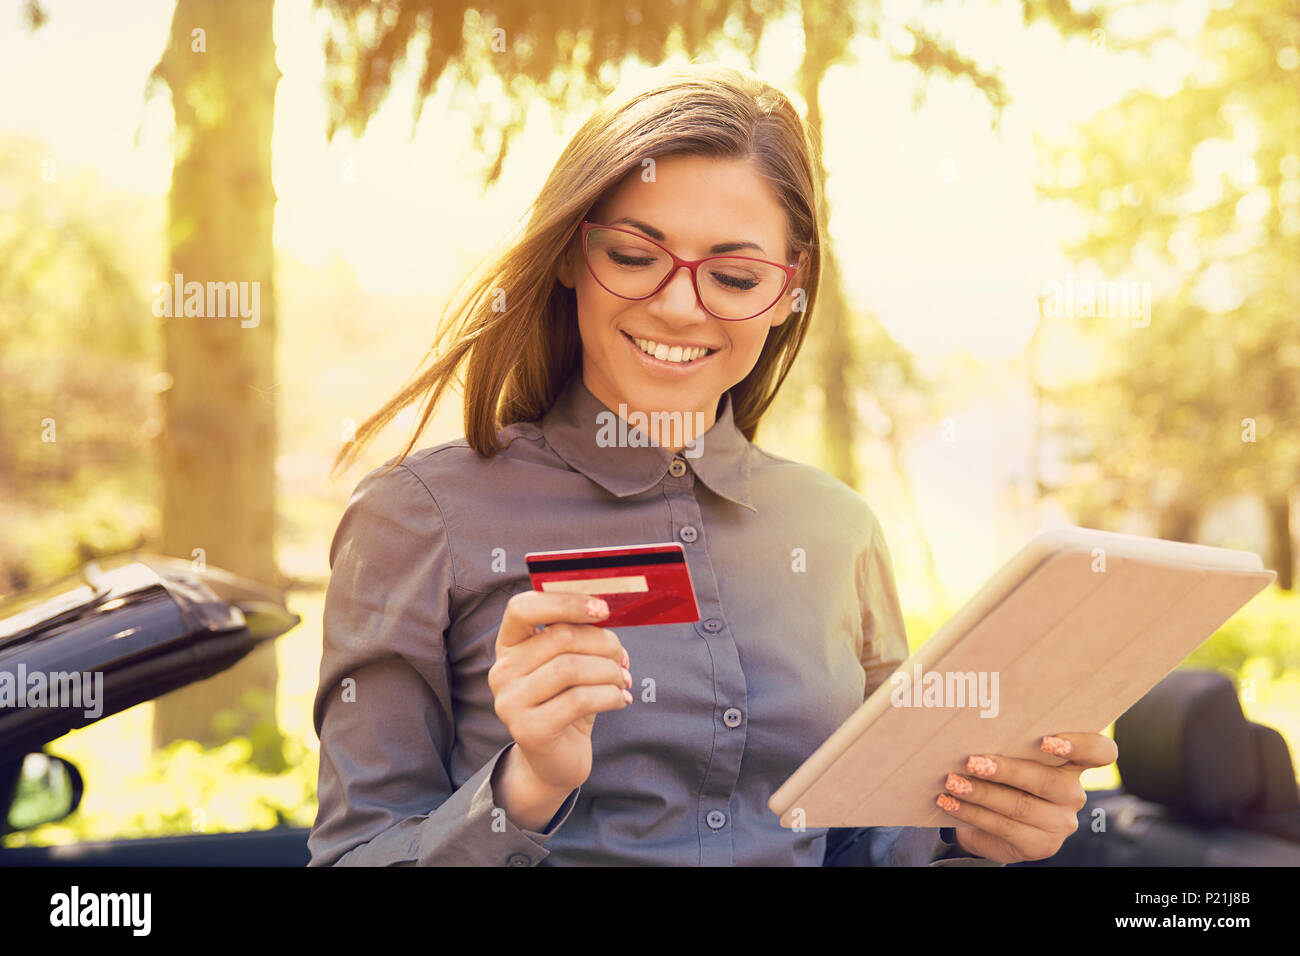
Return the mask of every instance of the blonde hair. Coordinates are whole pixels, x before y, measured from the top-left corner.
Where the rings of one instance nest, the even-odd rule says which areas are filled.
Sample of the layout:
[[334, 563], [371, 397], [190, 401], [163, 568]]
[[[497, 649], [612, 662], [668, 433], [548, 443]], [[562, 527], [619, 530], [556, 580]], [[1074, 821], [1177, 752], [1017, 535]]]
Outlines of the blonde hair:
[[[498, 257], [453, 309], [454, 322], [442, 324], [425, 362], [435, 355], [450, 331], [450, 345], [358, 428], [355, 441], [345, 444], [336, 457], [331, 474], [353, 463], [396, 414], [423, 396], [423, 410], [415, 432], [392, 468], [409, 455], [446, 389], [465, 364], [464, 421], [466, 442], [481, 456], [490, 457], [503, 447], [499, 428], [518, 422], [539, 420], [549, 410], [566, 380], [580, 367], [581, 349], [575, 293], [556, 278], [560, 260], [588, 211], [646, 159], [675, 155], [698, 155], [753, 163], [787, 213], [788, 263], [807, 252], [802, 306], [771, 331], [754, 368], [731, 389], [734, 424], [752, 442], [760, 419], [775, 398], [804, 341], [821, 274], [820, 181], [814, 166], [815, 147], [789, 98], [748, 71], [711, 64], [662, 66], [611, 93], [565, 147], [534, 203], [523, 235]], [[503, 311], [492, 306], [503, 299], [509, 306]]]

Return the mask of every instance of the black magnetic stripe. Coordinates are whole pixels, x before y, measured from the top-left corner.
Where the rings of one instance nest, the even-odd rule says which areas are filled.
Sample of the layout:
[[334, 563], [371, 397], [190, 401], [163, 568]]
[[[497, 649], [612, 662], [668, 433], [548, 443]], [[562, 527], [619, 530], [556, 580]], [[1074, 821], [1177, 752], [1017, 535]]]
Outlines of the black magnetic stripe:
[[561, 571], [611, 568], [633, 566], [685, 563], [684, 554], [678, 551], [660, 553], [609, 556], [594, 558], [578, 558], [542, 560], [534, 559], [526, 562], [530, 572], [539, 573]]

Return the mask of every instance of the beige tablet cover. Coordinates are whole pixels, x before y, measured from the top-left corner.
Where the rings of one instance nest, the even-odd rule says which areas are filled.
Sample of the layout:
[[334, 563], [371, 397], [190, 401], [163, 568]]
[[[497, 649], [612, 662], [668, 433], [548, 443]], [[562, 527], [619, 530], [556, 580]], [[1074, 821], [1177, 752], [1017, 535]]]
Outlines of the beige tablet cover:
[[[1057, 766], [1067, 761], [1038, 750], [1041, 736], [1062, 732], [1102, 732], [1277, 576], [1253, 553], [1067, 526], [1038, 534], [852, 714], [771, 797], [768, 805], [785, 827], [913, 826], [942, 827], [955, 822], [934, 804], [948, 771], [962, 772], [969, 754], [1004, 754]], [[996, 708], [979, 704], [981, 673], [987, 701], [996, 701]], [[943, 696], [934, 697], [935, 680], [942, 681]]]

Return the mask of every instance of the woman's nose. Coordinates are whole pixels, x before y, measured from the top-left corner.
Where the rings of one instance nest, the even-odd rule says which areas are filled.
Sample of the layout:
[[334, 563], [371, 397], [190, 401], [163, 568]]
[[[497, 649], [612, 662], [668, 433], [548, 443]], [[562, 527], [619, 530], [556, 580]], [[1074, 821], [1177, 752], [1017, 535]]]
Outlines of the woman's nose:
[[676, 269], [656, 298], [663, 303], [667, 311], [673, 315], [690, 316], [697, 312], [707, 315], [698, 299], [689, 268], [684, 265]]

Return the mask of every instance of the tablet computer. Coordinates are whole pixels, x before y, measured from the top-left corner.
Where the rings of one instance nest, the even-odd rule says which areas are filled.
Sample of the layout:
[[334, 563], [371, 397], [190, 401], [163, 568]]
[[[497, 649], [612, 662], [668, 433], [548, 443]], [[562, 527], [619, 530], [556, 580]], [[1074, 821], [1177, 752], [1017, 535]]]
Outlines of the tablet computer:
[[1001, 754], [1058, 766], [1068, 761], [1039, 750], [1041, 736], [1064, 732], [1101, 732], [1173, 669], [1276, 576], [1255, 553], [1075, 527], [1064, 527], [1037, 534], [860, 706], [773, 794], [768, 805], [785, 827], [950, 826], [954, 821], [934, 804], [949, 771], [963, 772], [969, 754]]

